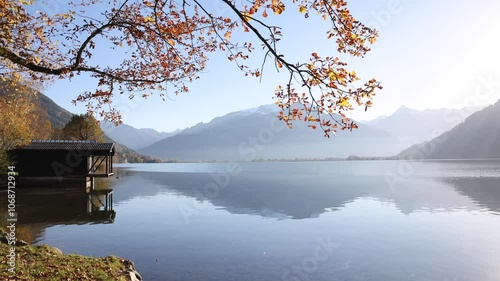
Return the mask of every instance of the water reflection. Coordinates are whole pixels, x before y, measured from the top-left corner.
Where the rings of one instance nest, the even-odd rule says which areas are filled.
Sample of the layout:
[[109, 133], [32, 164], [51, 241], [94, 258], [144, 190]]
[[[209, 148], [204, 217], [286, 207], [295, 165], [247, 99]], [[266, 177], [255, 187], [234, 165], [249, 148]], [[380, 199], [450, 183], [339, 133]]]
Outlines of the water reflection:
[[[220, 173], [152, 172], [118, 168], [115, 177], [99, 181], [95, 184], [103, 189], [116, 189], [112, 203], [108, 195], [101, 193], [91, 195], [80, 192], [49, 192], [45, 190], [23, 191], [17, 195], [17, 207], [20, 226], [28, 225], [32, 232], [26, 239], [36, 243], [45, 228], [55, 225], [84, 224], [102, 224], [113, 223], [116, 214], [112, 207], [137, 198], [153, 197], [163, 193], [174, 194], [196, 199], [199, 203], [208, 202], [217, 208], [225, 210], [233, 214], [249, 214], [281, 220], [290, 219], [298, 220], [318, 217], [324, 213], [340, 210], [349, 203], [361, 198], [369, 198], [393, 204], [402, 213], [408, 215], [417, 212], [450, 212], [463, 210], [487, 212], [500, 215], [500, 177], [452, 177], [441, 173], [435, 177], [415, 177], [391, 187], [383, 175], [364, 171], [361, 175], [343, 177], [336, 173], [326, 173], [315, 169], [316, 173], [293, 171], [287, 175], [249, 169], [235, 176], [227, 177]], [[209, 183], [219, 183], [221, 187], [215, 196], [208, 196], [204, 189]], [[6, 196], [1, 196], [0, 201], [0, 212], [4, 217], [6, 213]], [[456, 167], [453, 174], [458, 175], [462, 170]], [[436, 172], [439, 165], [431, 169]]]
[[[151, 197], [163, 193], [171, 193], [193, 198], [201, 202], [208, 201], [216, 207], [234, 214], [250, 214], [279, 219], [300, 219], [315, 218], [324, 213], [342, 209], [346, 204], [361, 198], [372, 198], [380, 201], [393, 203], [401, 213], [408, 214], [416, 212], [450, 212], [456, 210], [476, 210], [487, 211], [493, 214], [500, 214], [500, 177], [418, 177], [390, 186], [384, 176], [367, 174], [356, 176], [355, 180], [350, 177], [341, 177], [337, 174], [294, 173], [278, 176], [274, 173], [256, 172], [243, 172], [236, 176], [226, 177], [222, 173], [142, 172], [123, 168], [116, 171], [116, 178], [107, 179], [96, 184], [102, 188], [112, 187], [117, 190], [114, 195], [115, 205], [139, 197]], [[116, 214], [112, 209], [112, 203], [107, 195], [103, 194], [90, 195], [79, 192], [47, 192], [43, 190], [20, 192], [17, 196], [17, 207], [20, 224], [40, 224], [46, 227], [54, 225], [112, 223]], [[211, 183], [223, 183], [215, 196], [208, 196], [204, 190], [205, 186]], [[0, 210], [2, 214], [6, 213], [6, 197], [2, 196]], [[111, 208], [105, 208], [105, 204], [111, 204]]]
[[[116, 214], [112, 206], [113, 203], [108, 192], [94, 192], [89, 194], [79, 190], [64, 191], [50, 190], [46, 188], [41, 189], [17, 190], [16, 196], [17, 228], [21, 229], [18, 233], [18, 238], [26, 241], [30, 243], [36, 243], [42, 238], [45, 228], [56, 225], [107, 224], [114, 222]], [[6, 196], [2, 196], [0, 200], [0, 213], [4, 218], [1, 219], [2, 223], [6, 223], [7, 205]]]
[[[120, 182], [111, 183], [119, 190], [120, 197], [117, 202], [141, 196], [152, 196], [166, 192], [194, 198], [200, 202], [207, 201], [219, 208], [234, 214], [252, 214], [280, 219], [300, 219], [315, 218], [326, 212], [342, 209], [348, 203], [361, 198], [370, 198], [385, 202], [393, 203], [401, 213], [408, 215], [415, 212], [449, 212], [459, 210], [484, 210], [498, 214], [500, 209], [500, 178], [496, 177], [473, 178], [461, 177], [415, 177], [390, 187], [384, 175], [362, 175], [355, 178], [324, 174], [318, 176], [314, 174], [294, 173], [281, 176], [271, 173], [243, 173], [228, 178], [216, 173], [185, 173], [145, 172], [122, 170], [117, 174], [121, 174]], [[204, 190], [207, 184], [214, 183], [223, 183], [214, 197]], [[142, 188], [136, 188], [139, 183]]]
[[479, 207], [484, 211], [487, 211], [493, 214], [500, 215], [500, 179], [493, 177], [486, 177], [484, 178], [452, 178], [447, 180], [458, 192], [464, 196], [469, 198]]
[[[226, 178], [220, 170], [192, 172], [188, 164], [185, 171], [172, 171], [160, 163], [154, 172], [137, 165], [137, 170], [117, 169], [114, 177], [105, 180], [114, 191], [113, 206], [120, 214], [120, 218], [113, 223], [94, 225], [86, 220], [82, 226], [72, 220], [76, 216], [86, 216], [89, 201], [74, 195], [62, 194], [51, 204], [36, 205], [47, 195], [41, 194], [23, 202], [21, 208], [31, 209], [18, 216], [27, 218], [41, 212], [46, 218], [33, 218], [27, 231], [45, 235], [40, 241], [60, 248], [65, 252], [96, 256], [116, 255], [132, 259], [146, 280], [282, 280], [283, 273], [312, 256], [319, 239], [326, 239], [339, 245], [326, 260], [318, 264], [317, 271], [300, 280], [385, 280], [389, 281], [410, 280], [498, 280], [498, 267], [500, 244], [498, 240], [500, 217], [492, 214], [498, 214], [500, 203], [500, 180], [491, 173], [500, 163], [485, 172], [481, 163], [470, 166], [454, 163], [425, 163], [422, 170], [393, 186], [388, 184], [384, 172], [397, 170], [397, 162], [308, 164], [310, 163], [242, 164], [242, 173]], [[190, 223], [186, 223], [180, 211], [181, 207], [194, 207], [203, 206]], [[203, 188], [210, 183], [223, 183], [217, 194], [209, 197], [204, 196]], [[72, 226], [47, 227], [55, 224]], [[298, 274], [288, 280], [299, 280]]]

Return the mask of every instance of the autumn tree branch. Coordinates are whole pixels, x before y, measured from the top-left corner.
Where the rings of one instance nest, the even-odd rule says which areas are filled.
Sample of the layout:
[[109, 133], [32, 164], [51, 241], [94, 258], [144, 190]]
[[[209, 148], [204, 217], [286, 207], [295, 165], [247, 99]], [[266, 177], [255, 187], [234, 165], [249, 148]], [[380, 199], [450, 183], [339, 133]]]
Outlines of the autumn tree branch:
[[[189, 91], [187, 84], [196, 80], [208, 61], [208, 53], [221, 51], [243, 71], [245, 76], [262, 77], [267, 58], [272, 58], [278, 72], [282, 67], [289, 73], [287, 84], [278, 87], [274, 94], [281, 111], [278, 117], [290, 126], [294, 120], [305, 120], [311, 128], [321, 127], [326, 135], [339, 129], [356, 129], [356, 125], [346, 117], [345, 113], [353, 108], [353, 104], [369, 108], [376, 89], [381, 89], [380, 83], [373, 78], [356, 88], [359, 79], [355, 72], [346, 70], [346, 65], [333, 55], [322, 56], [312, 52], [309, 61], [293, 63], [278, 51], [282, 28], [268, 24], [266, 19], [268, 10], [279, 16], [289, 6], [297, 6], [299, 12], [308, 18], [310, 12], [317, 13], [331, 25], [327, 32], [327, 39], [335, 38], [338, 52], [362, 57], [370, 50], [367, 45], [374, 42], [377, 35], [376, 31], [365, 26], [351, 15], [344, 0], [294, 0], [286, 3], [281, 0], [250, 0], [246, 1], [220, 0], [233, 12], [231, 17], [216, 16], [199, 0], [168, 1], [162, 0], [139, 0], [111, 1], [107, 4], [101, 0], [83, 0], [71, 5], [67, 13], [51, 15], [45, 13], [31, 14], [24, 8], [28, 5], [22, 1], [10, 1], [0, 7], [0, 72], [17, 78], [19, 73], [36, 80], [44, 81], [44, 77], [70, 78], [81, 73], [88, 73], [97, 80], [97, 87], [76, 97], [76, 101], [88, 102], [89, 111], [98, 110], [105, 119], [120, 122], [121, 115], [111, 105], [114, 94], [128, 94], [131, 99], [139, 92], [145, 98], [156, 91], [163, 97], [168, 87], [177, 94]], [[253, 48], [251, 42], [232, 38], [231, 34], [239, 25], [257, 39], [264, 47], [264, 57], [259, 69], [251, 70], [242, 60], [249, 60]], [[113, 51], [124, 46], [130, 48], [121, 54], [123, 58], [118, 66], [100, 66], [91, 60], [97, 44], [110, 44]], [[94, 14], [86, 15], [84, 10], [101, 3], [104, 8], [100, 18]], [[102, 105], [110, 105], [108, 112], [102, 109]]]

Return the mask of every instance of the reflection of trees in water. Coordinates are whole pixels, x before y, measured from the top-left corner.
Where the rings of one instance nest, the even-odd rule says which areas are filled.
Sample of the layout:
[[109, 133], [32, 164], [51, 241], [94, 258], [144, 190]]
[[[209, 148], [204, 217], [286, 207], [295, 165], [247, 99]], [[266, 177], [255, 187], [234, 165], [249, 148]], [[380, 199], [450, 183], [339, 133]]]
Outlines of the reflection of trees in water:
[[[39, 241], [43, 235], [45, 228], [55, 225], [88, 224], [105, 223], [113, 223], [115, 216], [115, 212], [111, 210], [89, 212], [89, 202], [98, 203], [96, 198], [90, 198], [85, 192], [81, 190], [75, 191], [58, 191], [43, 189], [17, 190], [16, 197], [16, 211], [18, 216], [18, 220], [16, 224], [16, 233], [18, 239], [22, 239], [30, 243], [35, 243]], [[1, 224], [4, 229], [6, 226], [7, 203], [6, 196], [1, 196], [0, 203], [0, 212], [2, 217]]]
[[108, 178], [96, 178], [94, 181], [95, 189], [110, 189], [110, 182], [106, 179]]
[[[29, 243], [35, 243], [41, 240], [42, 237], [47, 226], [46, 224], [26, 224], [20, 225], [18, 222], [16, 225], [16, 239], [20, 239], [25, 241]], [[1, 221], [0, 223], [0, 227], [7, 231], [8, 224], [4, 215], [0, 216]]]

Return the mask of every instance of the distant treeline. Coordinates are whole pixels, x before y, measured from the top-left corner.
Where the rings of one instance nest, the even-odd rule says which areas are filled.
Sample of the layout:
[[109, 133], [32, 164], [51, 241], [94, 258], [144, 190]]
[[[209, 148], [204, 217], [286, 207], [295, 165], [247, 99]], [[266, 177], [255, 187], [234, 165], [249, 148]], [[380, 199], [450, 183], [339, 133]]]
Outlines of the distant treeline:
[[[335, 158], [331, 157], [323, 158], [278, 158], [266, 159], [260, 158], [250, 161], [241, 161], [244, 162], [306, 162], [329, 161], [358, 161], [381, 160], [400, 160], [401, 158], [397, 156], [383, 157], [371, 157], [357, 156], [353, 155], [346, 158]], [[192, 161], [188, 160], [172, 159], [162, 160], [158, 162], [152, 161], [154, 162], [143, 162], [146, 163], [221, 163], [236, 162], [234, 161], [226, 161], [204, 160], [200, 160]], [[141, 161], [137, 163], [142, 163]]]

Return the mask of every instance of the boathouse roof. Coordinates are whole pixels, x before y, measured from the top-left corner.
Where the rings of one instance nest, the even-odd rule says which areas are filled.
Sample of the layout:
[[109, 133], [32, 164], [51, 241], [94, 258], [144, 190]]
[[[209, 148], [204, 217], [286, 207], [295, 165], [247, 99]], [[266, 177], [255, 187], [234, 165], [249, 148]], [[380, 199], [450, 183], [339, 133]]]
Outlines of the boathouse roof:
[[88, 152], [92, 155], [114, 155], [115, 150], [114, 143], [100, 143], [96, 141], [90, 140], [35, 140], [31, 142], [32, 143], [17, 148], [17, 150], [29, 150], [46, 151], [55, 150], [59, 151], [64, 150], [69, 150], [84, 151]]

